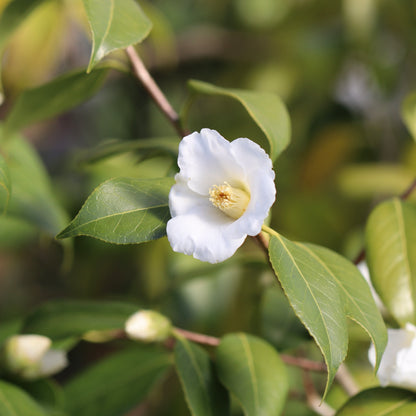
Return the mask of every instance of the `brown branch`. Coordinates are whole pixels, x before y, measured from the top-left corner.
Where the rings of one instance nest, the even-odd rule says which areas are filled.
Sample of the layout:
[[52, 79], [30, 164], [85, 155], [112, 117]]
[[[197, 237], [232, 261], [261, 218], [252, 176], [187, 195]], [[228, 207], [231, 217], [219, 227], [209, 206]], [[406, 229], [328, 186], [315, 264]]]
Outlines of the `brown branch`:
[[327, 368], [325, 364], [320, 362], [313, 361], [302, 357], [295, 357], [290, 355], [284, 354], [280, 354], [280, 357], [285, 364], [297, 367], [302, 369], [306, 371], [321, 372], [326, 372]]
[[175, 327], [173, 331], [181, 335], [187, 339], [194, 342], [207, 345], [214, 346], [218, 346], [220, 342], [220, 339], [215, 337], [210, 336], [203, 334], [193, 332], [178, 328]]
[[133, 46], [129, 46], [125, 50], [130, 60], [135, 75], [143, 85], [152, 98], [153, 100], [175, 129], [180, 137], [186, 136], [188, 133], [181, 125], [180, 118], [154, 80], [146, 68], [143, 62]]
[[400, 199], [403, 200], [407, 200], [412, 193], [412, 192], [416, 190], [416, 177], [414, 180], [406, 190], [400, 195]]

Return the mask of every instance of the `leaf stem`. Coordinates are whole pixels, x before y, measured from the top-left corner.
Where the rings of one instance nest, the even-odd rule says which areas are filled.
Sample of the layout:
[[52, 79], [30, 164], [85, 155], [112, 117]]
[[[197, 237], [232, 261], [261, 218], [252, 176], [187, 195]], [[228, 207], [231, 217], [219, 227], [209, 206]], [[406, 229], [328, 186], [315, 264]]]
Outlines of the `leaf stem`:
[[179, 116], [167, 99], [148, 71], [140, 57], [133, 46], [128, 46], [125, 50], [128, 57], [132, 65], [133, 69], [135, 75], [143, 85], [153, 100], [175, 129], [180, 137], [186, 136], [189, 133], [182, 127]]
[[273, 229], [264, 224], [262, 226], [262, 230], [270, 235], [272, 235], [279, 238], [280, 237], [279, 233], [278, 233]]

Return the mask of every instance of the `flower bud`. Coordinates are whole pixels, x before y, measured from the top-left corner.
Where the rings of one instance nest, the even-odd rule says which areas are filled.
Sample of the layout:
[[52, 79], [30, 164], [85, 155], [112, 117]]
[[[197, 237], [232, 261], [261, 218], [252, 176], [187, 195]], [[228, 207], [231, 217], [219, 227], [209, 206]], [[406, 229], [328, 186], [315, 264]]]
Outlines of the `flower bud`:
[[142, 310], [130, 316], [126, 322], [125, 329], [127, 335], [130, 339], [147, 342], [163, 341], [171, 335], [172, 325], [169, 319], [155, 311], [149, 310]]
[[26, 380], [32, 380], [48, 376], [57, 373], [67, 366], [68, 362], [64, 351], [51, 349], [51, 340], [47, 337], [39, 335], [16, 335], [11, 337], [6, 341], [2, 351], [2, 363], [4, 368], [7, 372]]

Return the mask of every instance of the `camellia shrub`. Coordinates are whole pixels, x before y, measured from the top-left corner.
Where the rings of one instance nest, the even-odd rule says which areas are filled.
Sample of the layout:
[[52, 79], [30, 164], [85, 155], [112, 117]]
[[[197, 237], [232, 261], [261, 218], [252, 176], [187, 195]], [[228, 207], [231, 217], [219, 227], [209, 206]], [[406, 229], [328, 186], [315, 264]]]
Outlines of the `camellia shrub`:
[[[12, 0], [0, 2], [0, 51], [2, 55], [2, 118], [0, 129], [0, 244], [4, 253], [0, 258], [2, 317], [0, 328], [0, 416], [234, 415], [264, 416], [416, 414], [416, 97], [410, 90], [416, 62], [414, 49], [408, 49], [406, 27], [414, 38], [415, 9], [407, 1], [386, 10], [375, 2], [342, 1], [342, 9], [330, 2], [255, 2], [242, 0], [227, 2], [155, 2], [128, 0], [41, 1]], [[403, 118], [398, 127], [387, 129], [380, 103]], [[376, 17], [393, 16], [382, 30], [377, 31]], [[210, 16], [229, 30], [201, 24]], [[383, 60], [371, 50], [382, 42]], [[398, 84], [404, 93], [398, 98], [393, 94]], [[393, 17], [404, 23], [398, 32]], [[394, 146], [394, 132], [402, 135]], [[366, 146], [356, 138], [368, 137]]]

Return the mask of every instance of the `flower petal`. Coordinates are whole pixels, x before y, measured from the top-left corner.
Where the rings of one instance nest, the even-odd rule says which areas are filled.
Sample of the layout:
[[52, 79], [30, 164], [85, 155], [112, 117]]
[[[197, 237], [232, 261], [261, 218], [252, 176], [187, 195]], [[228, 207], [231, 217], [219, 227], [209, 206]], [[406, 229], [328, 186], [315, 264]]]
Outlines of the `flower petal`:
[[183, 138], [179, 146], [179, 152], [178, 163], [182, 177], [187, 182], [190, 189], [203, 195], [208, 195], [210, 188], [214, 185], [220, 185], [228, 181], [232, 186], [236, 178], [244, 178], [244, 170], [231, 153], [231, 148], [230, 143], [214, 130], [206, 129], [202, 129], [200, 133], [195, 132]]
[[176, 184], [172, 186], [169, 195], [169, 204], [170, 212], [172, 217], [183, 215], [197, 207], [203, 206], [211, 208], [212, 204], [207, 196], [203, 196], [198, 193], [192, 191], [188, 186], [182, 174], [180, 173], [175, 176]]
[[235, 252], [243, 243], [247, 234], [243, 234], [231, 236], [229, 232], [229, 227], [233, 220], [217, 209], [213, 207], [198, 207], [184, 215], [177, 216], [168, 221], [167, 226], [167, 236], [173, 250], [179, 252], [189, 255], [193, 255], [194, 258], [212, 263], [221, 262], [232, 256]]

